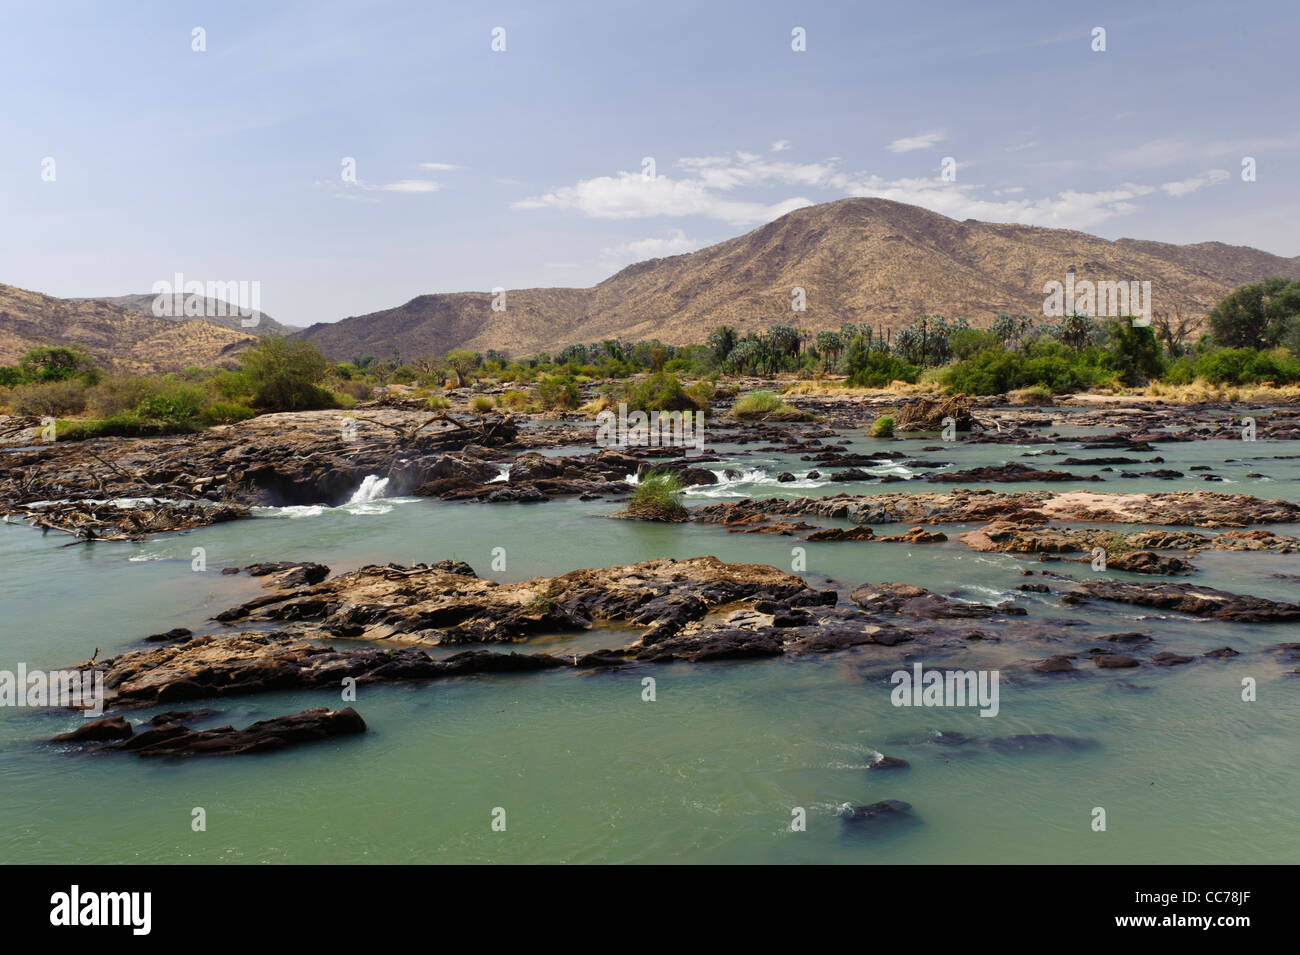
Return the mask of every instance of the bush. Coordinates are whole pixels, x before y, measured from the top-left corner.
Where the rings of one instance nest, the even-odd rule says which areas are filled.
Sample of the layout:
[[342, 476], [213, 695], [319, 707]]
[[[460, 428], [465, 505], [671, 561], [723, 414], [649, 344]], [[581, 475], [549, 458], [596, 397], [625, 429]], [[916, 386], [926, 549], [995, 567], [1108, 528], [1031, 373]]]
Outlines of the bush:
[[895, 424], [895, 420], [893, 416], [885, 415], [877, 418], [873, 423], [871, 429], [871, 436], [875, 438], [892, 438], [894, 434]]
[[94, 360], [87, 352], [78, 347], [56, 346], [34, 348], [24, 354], [19, 363], [24, 380], [32, 383], [65, 381], [79, 377], [87, 384], [96, 384], [100, 375]]
[[651, 472], [636, 486], [626, 512], [627, 516], [643, 520], [679, 522], [687, 519], [688, 513], [682, 502], [682, 483], [677, 476], [669, 472]]
[[96, 417], [103, 418], [132, 411], [144, 400], [157, 391], [159, 384], [158, 379], [146, 376], [114, 375], [106, 378], [87, 391], [87, 410]]
[[443, 411], [450, 407], [451, 403], [447, 397], [439, 395], [435, 395], [427, 398], [426, 403], [429, 409], [435, 411]]
[[697, 402], [685, 392], [677, 376], [664, 372], [658, 372], [641, 381], [630, 383], [623, 387], [622, 398], [630, 410], [651, 411], [676, 411], [695, 410], [698, 406]]
[[510, 390], [497, 397], [497, 403], [499, 407], [516, 411], [521, 411], [527, 408], [531, 402], [530, 396], [527, 392], [519, 390]]
[[256, 412], [248, 406], [224, 402], [213, 402], [204, 411], [202, 416], [205, 423], [210, 424], [231, 424], [250, 419], [256, 416]]
[[82, 413], [86, 406], [86, 387], [80, 380], [51, 380], [18, 386], [14, 391], [10, 404], [16, 413], [22, 415], [55, 416]]
[[783, 401], [780, 397], [769, 391], [759, 390], [747, 394], [737, 399], [732, 406], [732, 416], [743, 421], [767, 420], [776, 421], [792, 421], [809, 420], [814, 416], [809, 412], [803, 411]]
[[737, 399], [732, 406], [732, 416], [740, 420], [756, 420], [774, 412], [781, 408], [784, 403], [777, 395], [770, 391], [760, 390], [751, 392]]
[[542, 407], [548, 410], [572, 410], [578, 408], [579, 398], [579, 393], [576, 385], [570, 376], [550, 376], [543, 379], [538, 386], [538, 398]]
[[915, 383], [920, 372], [919, 368], [901, 359], [883, 352], [855, 348], [851, 350], [851, 356], [848, 369], [849, 373], [848, 383], [852, 386], [878, 388], [885, 387], [896, 381]]
[[269, 334], [261, 338], [256, 346], [243, 354], [243, 367], [254, 388], [253, 405], [272, 411], [286, 411], [333, 407], [336, 403], [332, 394], [320, 385], [331, 365], [316, 347], [302, 340], [291, 340]]
[[699, 380], [684, 390], [687, 395], [701, 411], [707, 411], [714, 399], [716, 390], [713, 382], [708, 380]]
[[90, 419], [75, 421], [60, 420], [56, 424], [56, 440], [83, 440], [101, 437], [114, 436], [132, 437], [187, 433], [197, 430], [194, 424], [185, 422], [150, 421], [128, 412], [101, 419]]
[[477, 395], [470, 400], [469, 407], [473, 413], [481, 415], [491, 411], [493, 407], [493, 401], [489, 397], [482, 395]]
[[182, 423], [192, 423], [197, 421], [205, 401], [205, 396], [202, 391], [191, 386], [168, 381], [164, 381], [157, 390], [145, 396], [134, 409], [137, 416], [143, 419]]

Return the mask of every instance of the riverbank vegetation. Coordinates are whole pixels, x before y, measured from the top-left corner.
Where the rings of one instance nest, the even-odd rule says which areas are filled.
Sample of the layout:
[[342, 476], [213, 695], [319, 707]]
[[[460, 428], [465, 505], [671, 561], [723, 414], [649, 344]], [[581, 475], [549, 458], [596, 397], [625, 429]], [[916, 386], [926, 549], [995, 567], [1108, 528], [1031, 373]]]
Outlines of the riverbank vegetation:
[[965, 319], [926, 315], [894, 332], [862, 323], [844, 323], [838, 331], [807, 332], [785, 323], [742, 335], [729, 325], [718, 326], [701, 344], [676, 346], [653, 341], [626, 342], [610, 339], [525, 358], [455, 349], [440, 357], [380, 359], [370, 355], [333, 363], [309, 342], [267, 335], [224, 367], [194, 368], [162, 375], [133, 375], [103, 370], [85, 351], [65, 346], [32, 349], [14, 366], [0, 366], [0, 412], [56, 419], [59, 438], [178, 433], [237, 422], [261, 413], [351, 407], [360, 401], [393, 394], [437, 412], [453, 407], [445, 393], [470, 388], [469, 412], [585, 413], [618, 405], [645, 411], [707, 411], [717, 401], [736, 398], [730, 413], [739, 420], [798, 420], [807, 416], [771, 388], [740, 394], [729, 378], [785, 379], [785, 396], [861, 389], [1013, 396], [1016, 402], [1043, 401], [1068, 392], [1142, 392], [1168, 398], [1206, 399], [1233, 389], [1294, 391], [1300, 383], [1300, 282], [1272, 279], [1236, 289], [1212, 311], [1197, 338], [1194, 323], [1177, 313], [1154, 312], [1149, 324], [1130, 316], [1102, 320], [1077, 313], [1052, 322], [1002, 314], [987, 328], [972, 328]]

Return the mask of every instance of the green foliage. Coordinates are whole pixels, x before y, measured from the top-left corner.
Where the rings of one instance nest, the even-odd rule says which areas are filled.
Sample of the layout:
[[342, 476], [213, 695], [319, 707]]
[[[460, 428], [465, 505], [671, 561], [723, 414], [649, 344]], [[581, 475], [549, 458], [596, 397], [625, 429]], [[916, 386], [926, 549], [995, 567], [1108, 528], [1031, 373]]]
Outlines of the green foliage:
[[670, 472], [652, 472], [644, 477], [634, 490], [627, 511], [627, 515], [644, 520], [677, 521], [684, 520], [688, 513], [682, 503], [683, 487], [680, 479]]
[[255, 417], [257, 411], [245, 405], [223, 402], [213, 402], [202, 412], [202, 418], [205, 424], [232, 424]]
[[894, 436], [895, 420], [893, 416], [886, 415], [877, 418], [873, 423], [871, 429], [871, 436], [875, 438], [890, 438]]
[[1300, 281], [1289, 281], [1283, 278], [1275, 278], [1240, 287], [1224, 298], [1208, 317], [1214, 342], [1219, 345], [1235, 348], [1268, 349], [1278, 345], [1300, 315]]
[[452, 372], [456, 375], [458, 387], [464, 387], [467, 383], [466, 379], [480, 363], [480, 355], [464, 349], [453, 349], [444, 356], [444, 360]]
[[577, 408], [579, 403], [579, 393], [576, 383], [571, 376], [563, 375], [555, 375], [544, 378], [538, 385], [538, 401], [545, 410], [572, 410]]
[[81, 348], [64, 346], [33, 348], [23, 355], [18, 366], [26, 383], [64, 381], [78, 377], [90, 386], [97, 382], [99, 373], [94, 359]]
[[205, 395], [200, 389], [173, 381], [164, 380], [157, 389], [143, 397], [134, 409], [140, 419], [192, 424], [198, 420], [205, 401]]
[[55, 440], [84, 440], [112, 436], [135, 437], [187, 433], [197, 430], [195, 423], [143, 419], [137, 415], [127, 412], [100, 419], [87, 419], [74, 421], [60, 420], [56, 423]]
[[684, 390], [677, 376], [664, 372], [659, 372], [643, 380], [630, 383], [623, 388], [621, 400], [625, 401], [630, 410], [653, 411], [681, 411], [697, 409], [698, 403]]
[[857, 387], [884, 387], [896, 380], [915, 383], [921, 370], [916, 366], [885, 352], [868, 350], [863, 342], [859, 340], [850, 346], [847, 364], [850, 385]]
[[335, 403], [334, 395], [320, 385], [331, 365], [316, 347], [305, 341], [269, 335], [261, 338], [257, 345], [243, 354], [243, 369], [254, 389], [253, 405], [269, 411], [288, 411], [332, 407]]
[[1163, 369], [1163, 358], [1160, 345], [1152, 328], [1134, 325], [1131, 315], [1109, 321], [1107, 328], [1109, 344], [1115, 356], [1117, 368], [1121, 382], [1130, 386], [1144, 384], [1148, 381], [1159, 377]]
[[1214, 384], [1246, 385], [1270, 381], [1280, 385], [1300, 381], [1300, 358], [1281, 348], [1265, 352], [1244, 348], [1211, 349], [1198, 357], [1191, 366], [1194, 372], [1193, 376]]

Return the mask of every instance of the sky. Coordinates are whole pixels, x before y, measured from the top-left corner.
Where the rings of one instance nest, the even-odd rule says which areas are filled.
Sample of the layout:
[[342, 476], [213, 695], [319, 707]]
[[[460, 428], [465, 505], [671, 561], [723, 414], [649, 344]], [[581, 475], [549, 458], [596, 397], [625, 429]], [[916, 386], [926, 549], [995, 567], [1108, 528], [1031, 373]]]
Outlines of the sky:
[[[143, 293], [180, 272], [188, 281], [259, 281], [264, 313], [302, 326], [393, 307], [425, 293], [595, 284], [633, 261], [686, 252], [742, 234], [795, 208], [852, 196], [877, 196], [915, 204], [954, 217], [1075, 229], [1101, 235], [1186, 243], [1214, 240], [1300, 256], [1300, 2], [862, 2], [361, 2], [85, 2], [0, 0], [0, 283], [65, 297]], [[1254, 159], [1254, 181], [1242, 179], [1246, 158]]]

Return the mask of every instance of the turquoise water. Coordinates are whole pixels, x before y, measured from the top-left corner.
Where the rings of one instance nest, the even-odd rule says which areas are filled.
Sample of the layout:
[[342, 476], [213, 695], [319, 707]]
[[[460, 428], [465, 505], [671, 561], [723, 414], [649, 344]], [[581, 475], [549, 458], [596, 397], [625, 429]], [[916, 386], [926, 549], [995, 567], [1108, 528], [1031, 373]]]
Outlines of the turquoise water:
[[[370, 732], [267, 756], [169, 762], [76, 752], [40, 741], [79, 723], [79, 716], [0, 709], [0, 861], [9, 862], [1155, 862], [1300, 862], [1300, 828], [1292, 808], [1300, 783], [1294, 739], [1300, 718], [1300, 682], [1271, 657], [1104, 673], [1066, 680], [1002, 680], [999, 716], [981, 719], [974, 710], [894, 708], [881, 672], [915, 646], [883, 656], [847, 652], [814, 658], [465, 678], [415, 686], [362, 687], [355, 704]], [[989, 603], [1015, 596], [1035, 620], [1087, 619], [1097, 634], [1141, 629], [1157, 637], [1158, 648], [1193, 653], [1228, 644], [1241, 651], [1299, 639], [1297, 627], [1141, 619], [1145, 610], [1115, 605], [1059, 607], [1051, 597], [1014, 591], [1033, 559], [975, 553], [955, 539], [962, 527], [943, 526], [951, 541], [935, 545], [808, 543], [786, 537], [728, 534], [714, 525], [650, 525], [607, 518], [618, 504], [562, 500], [540, 505], [452, 504], [402, 497], [338, 509], [263, 512], [258, 518], [143, 542], [64, 546], [70, 539], [17, 525], [0, 527], [4, 624], [0, 668], [62, 666], [123, 651], [144, 635], [183, 625], [199, 630], [213, 613], [262, 592], [257, 581], [219, 570], [260, 560], [312, 559], [342, 571], [369, 563], [463, 559], [484, 576], [509, 580], [666, 556], [711, 555], [790, 568], [793, 546], [807, 548], [807, 578], [815, 584], [903, 581]], [[1135, 480], [1042, 487], [1135, 492], [1192, 488], [1300, 500], [1300, 459], [1300, 442], [1200, 442], [1159, 447], [1166, 469], [1207, 463], [1230, 482]], [[1210, 552], [1197, 556], [1197, 583], [1279, 599], [1296, 600], [1296, 584], [1271, 575], [1300, 573], [1298, 556]], [[1073, 753], [1017, 754], [923, 742], [940, 728], [982, 737], [1043, 732], [1095, 739], [1098, 747]], [[889, 449], [965, 467], [1015, 460], [1088, 474], [1059, 456], [1020, 457], [1037, 447], [970, 446], [923, 452], [937, 440], [890, 442]], [[699, 490], [688, 505], [750, 496], [945, 490], [949, 485], [903, 484], [784, 488], [764, 480]], [[219, 700], [216, 724], [235, 724], [341, 701], [326, 691]], [[911, 802], [917, 824], [868, 838], [850, 834], [835, 809], [882, 799]], [[756, 472], [837, 470], [782, 454], [756, 452], [718, 464]], [[972, 649], [968, 666], [1006, 666], [1053, 651], [1006, 641]], [[536, 642], [538, 650], [620, 644], [627, 633], [613, 630]], [[876, 751], [908, 759], [911, 769], [890, 773], [865, 771]], [[1258, 679], [1258, 702], [1240, 701], [1241, 677]], [[1107, 832], [1091, 831], [1092, 808], [1106, 808]], [[191, 831], [191, 809], [206, 809], [207, 832]], [[193, 547], [206, 549], [207, 572], [190, 570]], [[494, 547], [506, 548], [506, 571], [490, 572]], [[807, 811], [807, 831], [790, 831], [794, 807]], [[1055, 563], [1046, 568], [1083, 577], [1087, 565]], [[656, 679], [656, 701], [641, 700], [645, 676]], [[497, 807], [506, 810], [506, 831], [490, 827]], [[1025, 491], [1039, 485], [983, 485]]]

